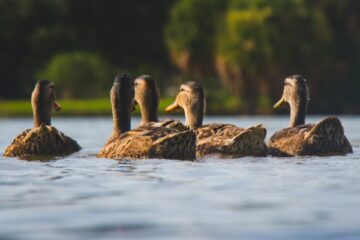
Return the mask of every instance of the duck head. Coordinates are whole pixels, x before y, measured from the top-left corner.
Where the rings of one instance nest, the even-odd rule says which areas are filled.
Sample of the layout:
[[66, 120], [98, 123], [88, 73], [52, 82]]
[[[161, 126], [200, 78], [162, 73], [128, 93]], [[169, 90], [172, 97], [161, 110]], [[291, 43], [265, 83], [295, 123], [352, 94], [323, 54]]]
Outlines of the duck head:
[[195, 82], [188, 82], [181, 85], [178, 94], [177, 94], [175, 102], [167, 107], [164, 111], [170, 112], [180, 108], [184, 109], [186, 122], [185, 124], [191, 129], [195, 129], [201, 126], [205, 112], [206, 106], [206, 101], [203, 88], [199, 83]]
[[158, 122], [158, 110], [159, 100], [160, 96], [159, 89], [155, 80], [152, 76], [148, 75], [144, 75], [137, 77], [134, 81], [135, 99], [134, 103], [139, 105], [141, 112], [141, 126], [149, 122]]
[[295, 126], [304, 124], [309, 100], [309, 92], [307, 84], [305, 79], [300, 75], [293, 75], [286, 78], [284, 82], [283, 94], [281, 98], [274, 106], [274, 108], [278, 108], [285, 103], [288, 103], [290, 107], [290, 128]]
[[48, 80], [39, 80], [36, 84], [34, 89], [32, 93], [31, 101], [33, 110], [34, 120], [34, 126], [39, 128], [40, 124], [51, 125], [51, 110], [60, 111], [62, 107], [56, 102], [56, 98], [55, 87], [54, 83]]
[[131, 114], [134, 97], [134, 91], [133, 82], [131, 78], [126, 73], [121, 73], [116, 76], [112, 87], [110, 93], [110, 97], [112, 106], [113, 122], [114, 126], [113, 127], [113, 134], [118, 135], [125, 132], [130, 130], [131, 126]]

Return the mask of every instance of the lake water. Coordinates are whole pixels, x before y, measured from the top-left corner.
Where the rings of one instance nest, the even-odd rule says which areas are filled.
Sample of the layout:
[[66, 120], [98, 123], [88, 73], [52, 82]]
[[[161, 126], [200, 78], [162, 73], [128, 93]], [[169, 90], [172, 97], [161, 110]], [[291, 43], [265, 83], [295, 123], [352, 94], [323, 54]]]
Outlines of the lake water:
[[[341, 117], [347, 135], [354, 148], [354, 154], [337, 157], [256, 158], [250, 157], [228, 160], [211, 157], [200, 161], [146, 160], [120, 161], [94, 158], [110, 135], [112, 124], [110, 116], [102, 118], [54, 118], [53, 123], [57, 128], [78, 141], [84, 150], [71, 156], [46, 162], [32, 162], [15, 159], [0, 157], [0, 239], [189, 239], [360, 239], [360, 117]], [[268, 130], [268, 139], [275, 130], [285, 127], [288, 123], [288, 117], [208, 117], [205, 122], [226, 122], [245, 127], [260, 123], [264, 123]], [[3, 153], [6, 147], [18, 133], [32, 126], [32, 118], [24, 119], [0, 119], [0, 152]], [[323, 117], [308, 117], [308, 122], [316, 122]], [[134, 119], [134, 125], [138, 124], [138, 119]]]

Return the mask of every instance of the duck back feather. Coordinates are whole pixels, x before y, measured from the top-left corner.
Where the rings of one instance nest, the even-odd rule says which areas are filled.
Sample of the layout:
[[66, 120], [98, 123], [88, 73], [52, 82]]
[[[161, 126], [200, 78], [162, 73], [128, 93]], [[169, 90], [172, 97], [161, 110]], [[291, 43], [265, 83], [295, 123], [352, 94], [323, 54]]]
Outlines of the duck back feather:
[[339, 119], [333, 116], [326, 118], [317, 124], [307, 124], [284, 129], [277, 132], [271, 137], [269, 144], [269, 154], [277, 156], [313, 155], [340, 155], [354, 152], [353, 151], [351, 145], [345, 135], [343, 127]]
[[81, 148], [76, 141], [65, 135], [52, 126], [46, 126], [43, 124], [38, 127], [31, 129], [26, 130], [15, 138], [11, 144], [7, 147], [5, 151], [4, 156], [11, 157], [24, 157], [34, 155], [68, 155], [75, 152], [79, 151]]
[[[220, 124], [216, 125], [221, 128], [213, 129], [214, 134], [208, 137], [203, 137], [207, 135], [204, 132], [200, 138], [198, 136], [197, 151], [197, 157], [201, 157], [205, 155], [214, 154], [220, 155], [222, 157], [229, 157], [231, 158], [247, 156], [265, 156], [267, 153], [267, 149], [266, 145], [264, 141], [266, 134], [266, 129], [261, 126], [263, 125], [258, 125], [245, 129], [237, 128], [232, 125], [226, 126]], [[209, 131], [206, 132], [209, 134]]]
[[142, 159], [153, 158], [169, 159], [190, 160], [195, 160], [196, 152], [195, 146], [196, 142], [196, 136], [193, 130], [179, 131], [174, 129], [161, 127], [140, 127], [136, 129], [131, 130], [123, 134], [117, 139], [109, 143], [102, 149], [98, 155], [98, 157], [102, 157], [115, 159], [132, 158], [138, 158]]

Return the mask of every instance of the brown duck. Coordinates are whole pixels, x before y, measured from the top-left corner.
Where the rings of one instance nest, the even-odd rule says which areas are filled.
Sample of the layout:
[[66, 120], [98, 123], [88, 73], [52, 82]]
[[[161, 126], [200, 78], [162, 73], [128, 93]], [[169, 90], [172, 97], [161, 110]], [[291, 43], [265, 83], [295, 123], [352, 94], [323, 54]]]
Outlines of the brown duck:
[[274, 106], [276, 109], [284, 103], [288, 103], [290, 106], [290, 127], [281, 130], [277, 132], [270, 138], [269, 145], [269, 154], [277, 156], [315, 155], [335, 155], [352, 153], [352, 147], [345, 135], [343, 127], [339, 119], [334, 116], [328, 117], [316, 124], [305, 124], [305, 120], [309, 99], [309, 93], [306, 81], [301, 75], [294, 75], [286, 78], [284, 83], [283, 96]]
[[55, 87], [53, 83], [47, 80], [38, 81], [32, 94], [31, 101], [33, 110], [34, 122], [34, 128], [26, 130], [16, 137], [11, 144], [5, 150], [4, 156], [11, 157], [20, 157], [44, 155], [67, 155], [79, 151], [81, 148], [76, 141], [65, 135], [61, 132], [51, 125], [51, 110], [60, 111], [61, 107], [56, 101]]
[[196, 82], [188, 82], [181, 85], [180, 90], [176, 98], [175, 102], [165, 109], [169, 112], [179, 108], [184, 108], [186, 122], [185, 125], [191, 129], [195, 130], [197, 135], [197, 145], [196, 149], [198, 158], [209, 154], [217, 154], [223, 157], [260, 156], [266, 155], [267, 149], [264, 139], [266, 135], [266, 129], [259, 125], [248, 128], [240, 128], [234, 125], [217, 123], [202, 125], [203, 119], [205, 113], [206, 103], [204, 92], [202, 86]]
[[162, 120], [164, 121], [159, 121], [158, 114], [158, 109], [160, 96], [160, 92], [157, 84], [155, 80], [152, 76], [148, 75], [144, 75], [137, 77], [134, 81], [134, 86], [135, 94], [134, 101], [135, 105], [139, 105], [140, 110], [141, 114], [141, 121], [140, 126], [166, 127], [176, 129], [180, 131], [184, 131], [189, 130], [186, 126], [179, 121], [170, 119]]
[[163, 127], [145, 126], [130, 130], [131, 114], [134, 98], [134, 89], [133, 82], [127, 74], [121, 74], [116, 77], [110, 93], [112, 106], [113, 118], [113, 131], [111, 136], [107, 143], [99, 153], [98, 157], [110, 158], [114, 159], [133, 158], [137, 159], [156, 158], [187, 160], [195, 160], [196, 152], [195, 146], [196, 142], [196, 136], [194, 132], [190, 130], [184, 131]]

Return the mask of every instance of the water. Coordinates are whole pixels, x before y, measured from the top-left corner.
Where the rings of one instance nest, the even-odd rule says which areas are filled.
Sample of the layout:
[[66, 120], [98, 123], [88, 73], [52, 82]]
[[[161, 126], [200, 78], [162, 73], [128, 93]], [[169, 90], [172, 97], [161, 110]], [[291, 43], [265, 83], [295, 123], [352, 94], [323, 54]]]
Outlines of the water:
[[[255, 158], [251, 157], [229, 160], [222, 160], [212, 157], [197, 162], [160, 160], [145, 160], [119, 161], [94, 158], [111, 133], [111, 118], [55, 118], [52, 123], [59, 129], [77, 140], [83, 147], [82, 151], [68, 157], [46, 162], [33, 162], [1, 157], [0, 178], [0, 239], [185, 239], [342, 239], [360, 239], [360, 140], [360, 117], [341, 117], [346, 133], [354, 148], [354, 154], [340, 157]], [[208, 117], [206, 122], [224, 122], [247, 126], [263, 122], [268, 130], [268, 137], [276, 130], [286, 126], [288, 119], [284, 117]], [[19, 132], [32, 126], [32, 119], [0, 119], [0, 152], [3, 152], [5, 148]], [[308, 122], [317, 122], [322, 117], [309, 117]], [[138, 119], [134, 119], [134, 125], [138, 124]]]

